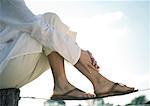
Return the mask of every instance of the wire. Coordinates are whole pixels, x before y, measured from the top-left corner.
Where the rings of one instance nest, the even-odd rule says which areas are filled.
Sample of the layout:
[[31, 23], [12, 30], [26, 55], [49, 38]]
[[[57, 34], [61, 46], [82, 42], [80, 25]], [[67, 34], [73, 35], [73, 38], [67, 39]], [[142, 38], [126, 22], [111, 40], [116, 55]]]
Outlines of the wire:
[[148, 88], [144, 89], [138, 90], [138, 92], [145, 91], [149, 91], [150, 89], [150, 88]]
[[28, 97], [22, 97], [20, 98], [27, 99], [34, 99], [47, 100], [51, 100], [47, 98], [43, 98], [33, 97], [26, 96]]
[[[19, 98], [26, 99], [35, 99], [46, 100], [50, 100], [50, 98], [48, 99], [49, 98], [44, 98], [32, 97], [26, 96], [28, 97], [21, 97]], [[136, 92], [133, 93], [136, 93], [146, 91], [150, 91], [150, 88], [145, 88], [147, 89], [141, 89]]]

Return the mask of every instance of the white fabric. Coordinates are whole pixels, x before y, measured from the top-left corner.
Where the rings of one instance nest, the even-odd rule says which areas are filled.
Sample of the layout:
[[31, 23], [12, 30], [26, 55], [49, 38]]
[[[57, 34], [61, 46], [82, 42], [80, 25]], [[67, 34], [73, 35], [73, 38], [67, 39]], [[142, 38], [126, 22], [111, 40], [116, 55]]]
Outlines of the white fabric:
[[46, 56], [44, 54], [40, 53], [33, 53], [35, 54], [31, 54], [22, 56], [12, 59], [8, 62], [7, 66], [4, 70], [0, 75], [0, 89], [7, 88], [20, 88], [26, 84], [32, 81], [38, 77], [49, 68], [48, 60]]
[[[44, 47], [48, 48], [54, 51], [56, 51], [61, 55], [68, 61], [74, 65], [78, 60], [80, 56], [81, 51], [77, 44], [75, 42], [75, 37], [76, 33], [69, 30], [69, 28], [64, 24], [61, 21], [57, 15], [53, 13], [47, 13], [42, 15], [36, 16], [27, 8], [23, 0], [0, 0], [0, 73], [3, 71], [10, 59], [16, 58], [16, 57], [29, 54], [35, 53], [39, 53], [43, 52], [42, 49]], [[30, 40], [30, 39], [34, 39], [35, 40]]]

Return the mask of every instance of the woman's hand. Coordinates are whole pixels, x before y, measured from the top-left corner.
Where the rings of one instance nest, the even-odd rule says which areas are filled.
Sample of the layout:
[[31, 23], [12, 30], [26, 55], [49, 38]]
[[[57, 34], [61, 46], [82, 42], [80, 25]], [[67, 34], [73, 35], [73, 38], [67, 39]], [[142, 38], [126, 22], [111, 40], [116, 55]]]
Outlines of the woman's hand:
[[97, 69], [101, 68], [99, 67], [101, 66], [97, 65], [97, 62], [92, 55], [92, 53], [91, 52], [87, 50], [88, 53], [91, 59], [92, 65]]
[[90, 67], [96, 71], [100, 71], [97, 69], [99, 69], [99, 65], [98, 67], [97, 63], [90, 53], [91, 52], [87, 51], [82, 50], [81, 53], [81, 55], [79, 61], [82, 65], [85, 65], [83, 66], [87, 68]]

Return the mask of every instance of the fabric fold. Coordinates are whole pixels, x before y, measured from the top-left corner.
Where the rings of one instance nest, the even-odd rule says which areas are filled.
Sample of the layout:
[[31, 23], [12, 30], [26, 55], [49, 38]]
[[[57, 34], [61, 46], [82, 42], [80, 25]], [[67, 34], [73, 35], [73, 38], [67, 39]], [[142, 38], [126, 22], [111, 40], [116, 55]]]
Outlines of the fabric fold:
[[0, 25], [1, 30], [0, 35], [0, 72], [4, 69], [10, 59], [16, 58], [20, 56], [25, 55], [36, 53], [42, 53], [43, 51], [43, 47], [45, 47], [51, 49], [51, 51], [56, 51], [61, 55], [68, 61], [72, 64], [74, 65], [78, 60], [80, 56], [81, 51], [75, 41], [76, 36], [76, 32], [71, 31], [68, 26], [64, 24], [56, 14], [52, 13], [45, 13], [45, 14], [37, 16], [38, 21], [31, 26], [27, 28], [15, 28], [8, 25], [4, 26], [5, 25]]
[[60, 19], [57, 14], [51, 12], [36, 16], [26, 7], [24, 0], [0, 0], [0, 74], [7, 65], [7, 64], [10, 59], [16, 58], [20, 56], [36, 53], [41, 53], [43, 52], [43, 48], [47, 48], [51, 50], [52, 51], [56, 51], [68, 61], [72, 64], [74, 65], [78, 60], [80, 56], [81, 51], [79, 47], [76, 43], [75, 40], [76, 36], [76, 32], [71, 31], [68, 26], [63, 23]]

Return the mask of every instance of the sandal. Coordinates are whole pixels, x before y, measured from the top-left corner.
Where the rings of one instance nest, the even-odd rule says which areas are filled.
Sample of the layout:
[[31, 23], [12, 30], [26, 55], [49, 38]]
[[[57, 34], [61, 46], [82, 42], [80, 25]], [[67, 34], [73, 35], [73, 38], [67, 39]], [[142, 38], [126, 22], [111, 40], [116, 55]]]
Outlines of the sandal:
[[125, 91], [115, 91], [115, 88], [118, 86], [122, 86], [126, 87], [127, 86], [122, 84], [116, 83], [114, 83], [108, 92], [104, 93], [95, 93], [96, 95], [95, 99], [96, 98], [101, 98], [115, 96], [123, 95], [136, 92], [139, 91], [134, 89], [135, 88]]
[[61, 95], [53, 95], [51, 98], [51, 100], [82, 100], [93, 99], [96, 97], [92, 96], [94, 97], [80, 97], [68, 95], [71, 93], [77, 91], [84, 93], [85, 93], [85, 92], [77, 88], [74, 89], [69, 91]]

